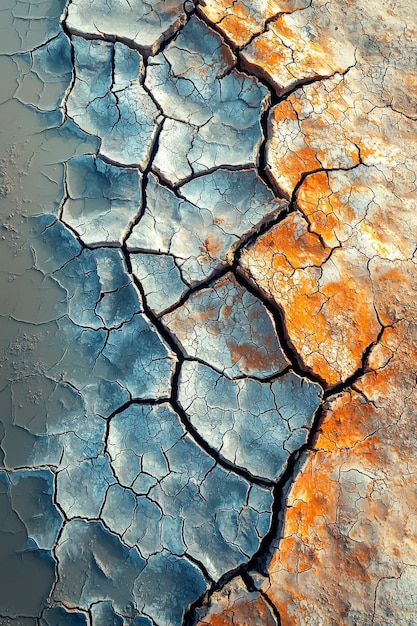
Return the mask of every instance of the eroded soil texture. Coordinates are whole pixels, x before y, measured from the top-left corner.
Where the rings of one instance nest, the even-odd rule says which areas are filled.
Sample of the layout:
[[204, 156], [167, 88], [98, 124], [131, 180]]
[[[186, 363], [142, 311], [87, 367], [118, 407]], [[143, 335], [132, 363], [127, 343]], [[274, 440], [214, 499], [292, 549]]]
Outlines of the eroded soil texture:
[[[45, 178], [54, 183], [54, 199], [31, 213], [24, 267], [13, 277], [3, 318], [20, 324], [18, 336], [3, 340], [2, 427], [0, 433], [0, 525], [6, 576], [0, 592], [0, 623], [5, 626], [405, 626], [417, 624], [416, 254], [417, 20], [412, 0], [387, 1], [257, 0], [152, 1], [68, 0], [67, 4], [15, 2], [4, 25], [12, 33], [2, 59], [17, 66], [19, 77], [4, 100], [22, 104], [41, 120], [42, 131], [73, 146]], [[17, 278], [25, 271], [35, 293], [29, 307], [22, 308]]]

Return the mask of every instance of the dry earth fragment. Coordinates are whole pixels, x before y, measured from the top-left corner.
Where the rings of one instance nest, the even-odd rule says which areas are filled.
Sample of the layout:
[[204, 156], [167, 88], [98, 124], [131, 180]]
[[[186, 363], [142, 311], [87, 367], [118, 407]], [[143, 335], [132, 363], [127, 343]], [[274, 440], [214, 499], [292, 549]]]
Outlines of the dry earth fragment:
[[210, 22], [230, 41], [235, 45], [240, 47], [246, 45], [254, 36], [264, 30], [266, 22], [278, 14], [290, 12], [309, 6], [308, 0], [259, 0], [255, 3], [248, 0], [237, 1], [233, 0], [203, 0], [198, 5], [199, 13]]
[[300, 359], [300, 363], [328, 385], [335, 385], [347, 379], [361, 366], [364, 351], [377, 339], [380, 327], [374, 307], [372, 287], [365, 256], [352, 247], [340, 247], [332, 249], [324, 245], [318, 236], [309, 232], [307, 221], [298, 213], [294, 213], [257, 239], [249, 249], [244, 250], [241, 258], [242, 270], [282, 312], [288, 337]]

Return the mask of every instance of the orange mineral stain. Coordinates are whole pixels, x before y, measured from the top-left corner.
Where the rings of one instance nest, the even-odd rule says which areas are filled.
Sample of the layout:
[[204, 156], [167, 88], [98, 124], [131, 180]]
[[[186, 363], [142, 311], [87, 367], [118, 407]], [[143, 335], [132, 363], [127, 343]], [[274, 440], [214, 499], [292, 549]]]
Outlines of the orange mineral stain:
[[[344, 391], [327, 404], [312, 451], [308, 455], [288, 496], [284, 531], [279, 550], [274, 554], [269, 567], [269, 580], [263, 588], [280, 613], [282, 624], [302, 626], [311, 623], [303, 608], [314, 606], [320, 624], [354, 623], [354, 616], [372, 614], [374, 591], [381, 577], [398, 577], [404, 561], [414, 562], [417, 556], [417, 525], [409, 514], [417, 499], [413, 478], [417, 471], [417, 461], [414, 453], [416, 438], [405, 417], [416, 412], [417, 394], [412, 390], [413, 368], [417, 354], [417, 327], [405, 321], [385, 330], [381, 339], [382, 352], [375, 362], [370, 358], [368, 371], [355, 384], [359, 391]], [[372, 363], [381, 367], [377, 372], [371, 369]]]
[[289, 339], [302, 360], [302, 366], [311, 371], [327, 385], [332, 386], [348, 378], [361, 366], [363, 352], [377, 338], [380, 328], [373, 304], [372, 287], [366, 265], [366, 258], [355, 250], [339, 248], [333, 251], [322, 244], [318, 236], [308, 231], [308, 224], [299, 214], [294, 213], [256, 241], [242, 256], [242, 269], [282, 311]]
[[254, 35], [261, 33], [265, 27], [266, 21], [282, 13], [290, 13], [309, 5], [308, 0], [260, 0], [256, 2], [251, 1], [215, 0], [205, 0], [198, 4], [198, 10], [201, 16], [206, 19], [212, 24], [235, 46], [244, 47]]
[[[245, 248], [240, 258], [240, 271], [281, 311], [287, 340], [302, 367], [329, 388], [345, 382], [344, 390], [328, 398], [310, 450], [305, 453], [294, 470], [294, 479], [283, 506], [283, 523], [262, 589], [279, 613], [281, 626], [347, 626], [371, 624], [414, 624], [416, 614], [417, 510], [417, 383], [417, 280], [415, 199], [417, 134], [416, 121], [416, 80], [412, 77], [415, 13], [413, 4], [406, 0], [394, 10], [380, 3], [349, 0], [336, 3], [314, 3], [287, 16], [279, 15], [240, 54], [245, 69], [267, 81], [280, 95], [290, 92], [269, 114], [265, 171], [278, 194], [291, 199], [297, 187], [293, 213]], [[245, 624], [264, 624], [251, 618]]]

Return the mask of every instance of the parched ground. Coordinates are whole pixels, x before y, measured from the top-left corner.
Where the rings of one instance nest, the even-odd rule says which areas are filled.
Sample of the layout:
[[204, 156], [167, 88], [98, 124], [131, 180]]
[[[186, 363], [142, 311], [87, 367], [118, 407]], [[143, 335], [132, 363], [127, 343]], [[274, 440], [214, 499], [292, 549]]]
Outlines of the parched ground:
[[[23, 611], [7, 599], [7, 583], [0, 595], [0, 621], [27, 626], [408, 626], [417, 623], [417, 583], [416, 294], [417, 17], [411, 0], [325, 2], [321, 0], [202, 0], [198, 2], [69, 0], [60, 15], [41, 16], [42, 7], [26, 14], [17, 2], [11, 23], [20, 41], [26, 37], [22, 76], [12, 97], [36, 110], [52, 126], [97, 147], [65, 159], [58, 206], [32, 219], [32, 272], [40, 288], [56, 293], [54, 305], [45, 309], [40, 296], [27, 323], [36, 327], [37, 341], [49, 344], [54, 357], [42, 364], [30, 353], [23, 371], [15, 371], [3, 388], [11, 407], [1, 434], [0, 497], [5, 506], [2, 527], [20, 537], [7, 557], [18, 572], [22, 548], [52, 563], [42, 595]], [[44, 41], [30, 47], [31, 33], [21, 22], [46, 22]], [[18, 350], [35, 351], [21, 343], [7, 346], [3, 362]], [[14, 319], [22, 319], [18, 298], [12, 308]]]

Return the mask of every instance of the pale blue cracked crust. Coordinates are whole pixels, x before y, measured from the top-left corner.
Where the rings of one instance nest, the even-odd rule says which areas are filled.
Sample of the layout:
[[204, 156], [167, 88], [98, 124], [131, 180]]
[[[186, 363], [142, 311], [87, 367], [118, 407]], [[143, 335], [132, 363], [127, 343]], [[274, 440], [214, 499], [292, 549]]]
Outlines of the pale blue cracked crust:
[[[30, 379], [31, 385], [41, 378], [48, 391], [48, 416], [34, 408], [28, 419], [24, 409], [28, 380], [15, 381], [10, 393], [23, 401], [12, 428], [24, 430], [31, 443], [27, 450], [7, 453], [8, 434], [2, 442], [7, 470], [0, 473], [1, 496], [13, 515], [17, 490], [34, 492], [32, 516], [21, 513], [22, 549], [45, 561], [49, 576], [52, 608], [44, 609], [41, 626], [85, 626], [87, 612], [93, 626], [179, 626], [187, 609], [221, 576], [248, 562], [258, 550], [271, 525], [274, 486], [286, 469], [289, 457], [304, 445], [322, 394], [320, 386], [293, 372], [277, 336], [274, 319], [264, 305], [230, 273], [236, 248], [268, 219], [276, 218], [284, 207], [257, 174], [258, 149], [263, 139], [260, 118], [270, 94], [257, 80], [234, 70], [235, 56], [219, 36], [195, 16], [161, 52], [146, 59], [186, 21], [182, 3], [129, 2], [125, 6], [96, 1], [70, 3], [64, 31], [70, 33], [75, 72], [61, 110], [84, 131], [99, 138], [98, 154], [74, 157], [68, 161], [60, 219], [45, 215], [35, 219], [33, 242], [36, 271], [61, 289], [54, 319], [40, 321], [39, 327], [56, 351], [55, 359]], [[61, 34], [55, 45], [64, 46], [69, 63], [69, 46]]]

